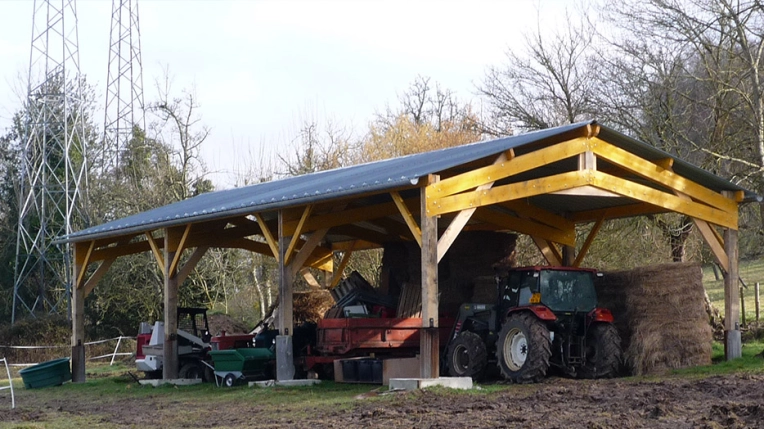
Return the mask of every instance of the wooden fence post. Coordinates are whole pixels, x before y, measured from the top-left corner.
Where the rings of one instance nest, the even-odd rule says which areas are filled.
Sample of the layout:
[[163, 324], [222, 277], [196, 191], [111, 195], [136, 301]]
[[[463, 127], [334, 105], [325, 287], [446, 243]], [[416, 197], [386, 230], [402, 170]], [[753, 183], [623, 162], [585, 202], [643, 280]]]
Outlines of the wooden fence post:
[[741, 308], [742, 326], [747, 326], [746, 319], [745, 300], [743, 287], [739, 287], [739, 291], [741, 303]]
[[756, 281], [755, 286], [755, 313], [756, 321], [760, 321], [760, 283]]

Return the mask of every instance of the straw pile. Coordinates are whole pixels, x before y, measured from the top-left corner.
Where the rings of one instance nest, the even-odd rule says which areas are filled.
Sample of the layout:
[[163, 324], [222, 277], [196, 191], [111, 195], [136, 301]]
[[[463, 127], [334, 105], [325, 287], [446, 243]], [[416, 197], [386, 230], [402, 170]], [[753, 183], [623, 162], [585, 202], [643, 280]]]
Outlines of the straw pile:
[[334, 304], [334, 300], [328, 290], [312, 290], [310, 291], [293, 293], [293, 315], [295, 326], [305, 322], [318, 323], [319, 320], [323, 319], [324, 315]]
[[635, 375], [654, 374], [677, 368], [711, 364], [711, 350], [712, 332], [704, 307], [704, 294], [701, 266], [694, 263], [674, 263], [640, 268], [634, 270], [606, 273], [597, 285], [600, 306], [608, 308], [613, 312], [616, 326], [621, 336], [626, 367]]

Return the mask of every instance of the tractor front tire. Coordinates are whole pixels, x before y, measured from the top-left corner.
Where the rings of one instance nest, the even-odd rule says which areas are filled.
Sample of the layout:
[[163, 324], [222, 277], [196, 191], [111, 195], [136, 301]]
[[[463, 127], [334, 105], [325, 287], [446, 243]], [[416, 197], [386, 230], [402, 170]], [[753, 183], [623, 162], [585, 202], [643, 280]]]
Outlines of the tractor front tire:
[[485, 343], [480, 336], [475, 333], [468, 331], [463, 331], [450, 344], [447, 351], [447, 359], [449, 375], [457, 377], [470, 377], [476, 380], [482, 377], [487, 364], [487, 352]]
[[551, 338], [548, 328], [534, 315], [530, 313], [517, 313], [509, 316], [503, 325], [497, 341], [496, 355], [503, 377], [515, 383], [529, 383], [536, 382], [545, 377], [550, 365], [551, 352]]
[[621, 341], [619, 335], [615, 326], [609, 323], [599, 323], [590, 327], [586, 339], [586, 361], [584, 366], [578, 370], [578, 376], [581, 378], [593, 379], [600, 378], [612, 378], [618, 376], [622, 358]]

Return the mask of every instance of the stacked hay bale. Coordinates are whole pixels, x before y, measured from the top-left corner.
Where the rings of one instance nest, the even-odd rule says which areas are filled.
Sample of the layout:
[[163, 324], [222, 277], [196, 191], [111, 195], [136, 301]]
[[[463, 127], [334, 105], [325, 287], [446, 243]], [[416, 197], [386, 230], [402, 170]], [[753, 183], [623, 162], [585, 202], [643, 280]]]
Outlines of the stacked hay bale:
[[325, 313], [334, 305], [334, 300], [328, 290], [320, 290], [319, 289], [301, 292], [294, 292], [293, 297], [293, 314], [295, 326], [305, 322], [316, 323], [323, 318]]
[[711, 364], [711, 352], [712, 332], [704, 307], [704, 292], [701, 267], [695, 263], [674, 263], [623, 271], [606, 273], [597, 285], [600, 306], [608, 308], [613, 312], [616, 326], [621, 336], [626, 367], [635, 375], [654, 374], [677, 368]]

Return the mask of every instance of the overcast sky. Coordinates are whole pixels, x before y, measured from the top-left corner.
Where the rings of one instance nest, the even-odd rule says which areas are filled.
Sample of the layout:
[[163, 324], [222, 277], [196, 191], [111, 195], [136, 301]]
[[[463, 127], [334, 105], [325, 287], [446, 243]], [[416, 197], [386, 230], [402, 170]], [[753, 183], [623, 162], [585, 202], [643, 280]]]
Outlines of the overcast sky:
[[[254, 161], [249, 155], [283, 153], [304, 118], [332, 118], [361, 132], [374, 113], [395, 102], [417, 75], [429, 76], [467, 101], [474, 98], [475, 86], [488, 66], [502, 63], [507, 46], [519, 46], [523, 31], [536, 26], [540, 15], [542, 27], [553, 27], [569, 0], [444, 1], [384, 0], [309, 1], [139, 0], [145, 101], [156, 100], [155, 82], [169, 69], [175, 93], [195, 87], [203, 123], [213, 130], [201, 153], [217, 186], [232, 186], [234, 171], [245, 169], [242, 163]], [[19, 108], [19, 77], [28, 74], [31, 38], [33, 0], [0, 0], [0, 132], [6, 132], [11, 115]], [[97, 88], [101, 104], [104, 100], [112, 0], [78, 0], [79, 44], [82, 71]]]

